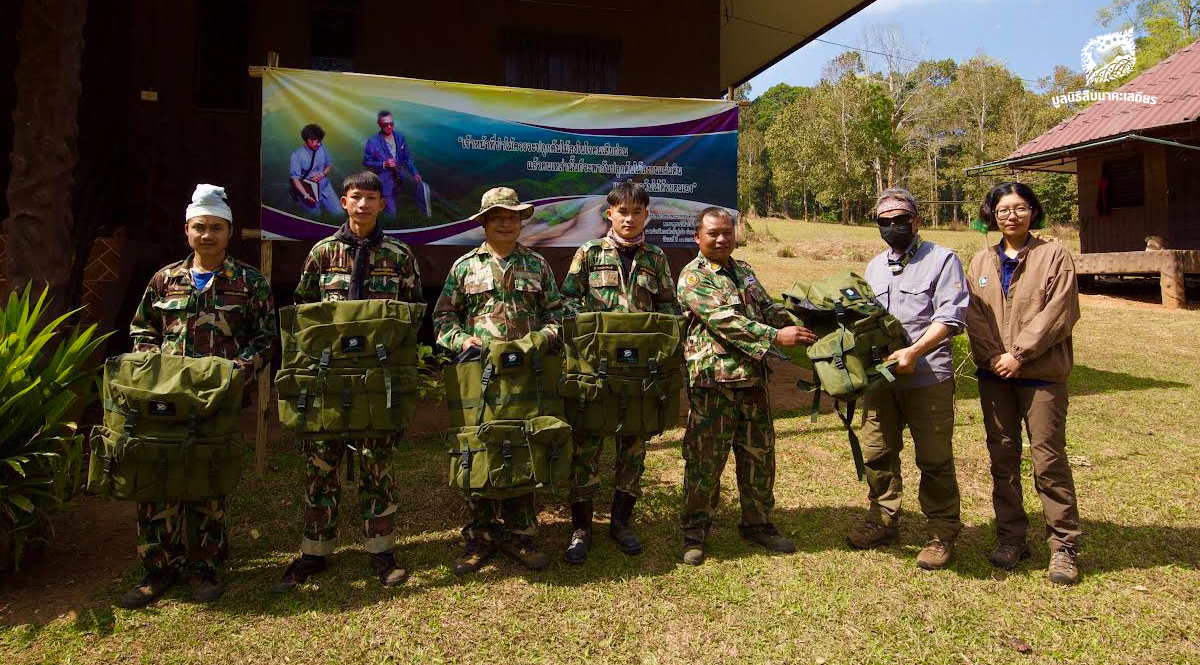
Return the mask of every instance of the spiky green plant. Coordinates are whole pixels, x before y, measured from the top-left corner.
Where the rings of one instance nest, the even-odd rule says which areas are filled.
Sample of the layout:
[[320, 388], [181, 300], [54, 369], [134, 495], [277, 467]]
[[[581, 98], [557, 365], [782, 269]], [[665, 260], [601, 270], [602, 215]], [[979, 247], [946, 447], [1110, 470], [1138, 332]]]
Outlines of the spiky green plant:
[[96, 370], [87, 362], [100, 343], [112, 333], [97, 335], [95, 325], [61, 334], [58, 329], [77, 309], [40, 325], [49, 303], [46, 288], [34, 302], [32, 288], [27, 286], [21, 293], [13, 292], [0, 315], [0, 569], [19, 569], [21, 555], [31, 538], [39, 538], [47, 531], [49, 515], [67, 502], [78, 483], [83, 438], [69, 414], [79, 412], [81, 401], [95, 399], [91, 384]]

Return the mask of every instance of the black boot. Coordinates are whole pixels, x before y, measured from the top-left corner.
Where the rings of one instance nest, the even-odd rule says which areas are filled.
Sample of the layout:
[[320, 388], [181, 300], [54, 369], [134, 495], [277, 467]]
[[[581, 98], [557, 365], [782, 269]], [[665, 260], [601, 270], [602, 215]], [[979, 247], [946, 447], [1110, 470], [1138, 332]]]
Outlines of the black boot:
[[619, 491], [614, 493], [613, 503], [610, 514], [610, 536], [619, 546], [626, 555], [636, 555], [642, 552], [642, 544], [630, 526], [630, 522], [633, 508], [636, 502], [636, 498], [629, 494]]
[[593, 504], [591, 500], [574, 502], [571, 507], [573, 532], [569, 546], [565, 553], [565, 561], [570, 564], [579, 565], [585, 563], [591, 541], [593, 512]]

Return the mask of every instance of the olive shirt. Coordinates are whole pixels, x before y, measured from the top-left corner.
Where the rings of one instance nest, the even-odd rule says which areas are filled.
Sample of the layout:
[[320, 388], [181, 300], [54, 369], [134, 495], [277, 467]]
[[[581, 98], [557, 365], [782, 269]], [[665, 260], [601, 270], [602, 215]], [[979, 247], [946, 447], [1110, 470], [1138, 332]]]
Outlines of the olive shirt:
[[197, 289], [191, 274], [194, 255], [160, 269], [150, 281], [130, 325], [134, 351], [152, 351], [192, 357], [219, 357], [231, 360], [246, 373], [247, 381], [269, 363], [274, 350], [277, 327], [270, 285], [258, 270], [229, 256], [202, 289]]
[[655, 312], [679, 315], [680, 311], [669, 264], [664, 252], [657, 246], [646, 244], [637, 247], [628, 270], [622, 270], [622, 254], [612, 240], [606, 237], [587, 242], [578, 249], [562, 285], [562, 294], [568, 315], [590, 312]]
[[462, 344], [471, 336], [479, 337], [485, 345], [494, 340], [510, 341], [518, 339], [536, 330], [543, 332], [551, 344], [559, 340], [563, 306], [553, 273], [547, 261], [539, 254], [520, 244], [504, 259], [496, 257], [485, 242], [458, 259], [451, 268], [434, 310], [433, 322], [438, 344], [455, 353], [462, 351]]

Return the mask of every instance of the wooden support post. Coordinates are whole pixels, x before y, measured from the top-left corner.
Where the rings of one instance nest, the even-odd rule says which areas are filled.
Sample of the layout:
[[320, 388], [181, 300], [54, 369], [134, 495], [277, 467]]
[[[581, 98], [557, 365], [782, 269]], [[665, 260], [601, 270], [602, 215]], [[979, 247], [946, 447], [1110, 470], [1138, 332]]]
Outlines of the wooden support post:
[[[272, 377], [271, 366], [269, 362], [261, 369], [258, 379], [256, 445], [255, 471], [261, 477], [265, 472], [265, 461], [267, 449], [267, 415], [272, 399]], [[269, 283], [271, 283], [273, 242], [267, 239], [260, 239], [260, 270]]]
[[1160, 284], [1163, 307], [1174, 309], [1186, 308], [1187, 304], [1186, 293], [1186, 285], [1183, 256], [1179, 251], [1161, 251], [1162, 259], [1162, 266], [1160, 274]]

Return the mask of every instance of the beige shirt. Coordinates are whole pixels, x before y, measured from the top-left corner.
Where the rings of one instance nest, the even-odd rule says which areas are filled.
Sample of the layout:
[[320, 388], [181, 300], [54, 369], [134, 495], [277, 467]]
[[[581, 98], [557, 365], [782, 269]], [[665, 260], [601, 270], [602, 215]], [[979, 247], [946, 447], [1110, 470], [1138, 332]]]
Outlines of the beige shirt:
[[968, 272], [970, 299], [966, 317], [972, 355], [978, 367], [989, 369], [992, 357], [1008, 352], [1022, 363], [1018, 378], [1065, 382], [1073, 366], [1072, 330], [1080, 315], [1075, 267], [1069, 251], [1060, 245], [1031, 237], [1017, 257], [1019, 263], [1012, 276], [1007, 296], [1002, 292], [1000, 256], [995, 245], [981, 250], [972, 258]]

